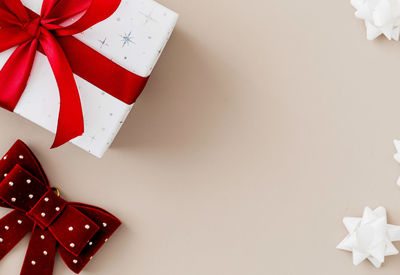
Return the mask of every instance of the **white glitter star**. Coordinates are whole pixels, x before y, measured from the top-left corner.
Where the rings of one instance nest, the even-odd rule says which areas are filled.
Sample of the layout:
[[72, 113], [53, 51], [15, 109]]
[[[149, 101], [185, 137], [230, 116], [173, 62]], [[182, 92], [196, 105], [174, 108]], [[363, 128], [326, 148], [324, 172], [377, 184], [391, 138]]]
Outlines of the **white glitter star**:
[[[399, 164], [400, 162], [400, 140], [394, 140], [394, 145], [396, 149], [397, 152], [394, 154], [394, 158]], [[399, 185], [400, 187], [400, 176], [397, 181], [397, 185]]]
[[400, 30], [400, 0], [351, 0], [352, 6], [357, 9], [355, 16], [360, 19], [364, 20], [367, 30], [367, 39], [372, 40], [383, 34], [390, 40], [393, 39], [397, 41], [399, 40]]
[[373, 211], [368, 207], [366, 207], [362, 218], [344, 217], [343, 222], [349, 234], [336, 248], [348, 251], [353, 252], [353, 264], [358, 265], [367, 258], [375, 267], [379, 268], [384, 261], [384, 257], [398, 254], [399, 253], [392, 243], [394, 241], [400, 241], [400, 226], [398, 226], [387, 224], [386, 209], [383, 207], [378, 207]]
[[121, 35], [123, 44], [122, 47], [124, 47], [126, 45], [130, 46], [128, 45], [131, 43], [135, 43], [132, 40], [132, 38], [131, 33], [133, 32], [129, 32], [129, 34], [126, 34], [126, 33], [123, 35]]

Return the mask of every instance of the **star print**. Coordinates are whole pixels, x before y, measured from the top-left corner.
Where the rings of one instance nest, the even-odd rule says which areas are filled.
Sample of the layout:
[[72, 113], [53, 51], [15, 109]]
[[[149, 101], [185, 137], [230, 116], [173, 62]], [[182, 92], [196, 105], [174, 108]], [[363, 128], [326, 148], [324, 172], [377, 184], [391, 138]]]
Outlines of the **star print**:
[[103, 46], [109, 46], [108, 42], [107, 44], [106, 42], [107, 38], [104, 38], [104, 40], [98, 40], [98, 43], [99, 41], [101, 45], [100, 48], [103, 48]]
[[146, 18], [145, 23], [146, 24], [150, 21], [155, 22], [159, 22], [153, 18], [152, 15], [154, 11], [153, 9], [149, 14], [143, 13], [145, 12], [140, 12], [141, 16], [142, 15]]
[[366, 206], [362, 218], [344, 217], [343, 222], [349, 234], [336, 248], [339, 249], [349, 251], [353, 253], [353, 264], [356, 265], [367, 259], [378, 269], [384, 261], [384, 257], [398, 254], [399, 253], [392, 243], [394, 241], [400, 241], [400, 226], [391, 225], [387, 223], [386, 209], [383, 207], [377, 207], [374, 211], [367, 207]]
[[133, 37], [131, 35], [132, 32], [129, 32], [129, 34], [120, 35], [122, 38], [121, 42], [122, 41], [123, 43], [122, 47], [124, 47], [126, 45], [130, 46], [129, 45], [129, 43], [131, 43], [135, 44], [132, 40]]

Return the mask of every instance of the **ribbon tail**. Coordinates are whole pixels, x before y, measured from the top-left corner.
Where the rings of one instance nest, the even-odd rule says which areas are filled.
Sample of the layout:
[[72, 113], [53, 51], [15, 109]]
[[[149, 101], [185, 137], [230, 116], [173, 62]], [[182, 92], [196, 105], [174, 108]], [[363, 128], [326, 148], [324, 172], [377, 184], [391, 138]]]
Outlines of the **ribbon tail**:
[[39, 226], [35, 225], [30, 239], [28, 248], [25, 257], [22, 269], [20, 275], [52, 275], [53, 273], [54, 264], [56, 249], [56, 241], [51, 234], [47, 231], [42, 230]]
[[0, 220], [0, 259], [2, 259], [15, 245], [19, 243], [24, 236], [31, 231], [33, 226], [33, 222], [28, 218], [26, 216], [24, 212], [18, 210], [14, 210]]
[[28, 81], [33, 64], [35, 56], [37, 49], [37, 39], [30, 42], [26, 42], [18, 47], [13, 53], [1, 70], [0, 73], [0, 81], [1, 85], [0, 94], [0, 106], [10, 111], [13, 111], [17, 104], [24, 91]]
[[71, 68], [65, 55], [62, 49], [55, 38], [51, 34], [50, 32], [42, 28], [41, 31], [40, 43], [46, 56], [48, 58], [58, 85], [60, 97], [60, 106], [58, 122], [56, 136], [52, 148], [58, 147], [74, 138], [83, 134], [84, 130], [84, 124], [81, 103], [79, 94]]

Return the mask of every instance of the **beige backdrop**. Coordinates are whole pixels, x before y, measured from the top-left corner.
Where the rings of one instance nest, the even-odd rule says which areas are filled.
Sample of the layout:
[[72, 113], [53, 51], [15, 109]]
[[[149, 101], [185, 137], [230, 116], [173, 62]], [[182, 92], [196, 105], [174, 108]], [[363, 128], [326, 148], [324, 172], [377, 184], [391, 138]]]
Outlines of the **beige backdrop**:
[[[400, 255], [388, 258], [383, 268], [378, 271], [366, 262], [357, 267], [352, 266], [351, 254], [334, 248], [347, 235], [341, 221], [344, 216], [360, 216], [365, 206], [385, 206], [389, 212], [389, 222], [400, 225], [400, 191], [395, 182], [400, 173], [400, 166], [393, 161], [393, 138], [400, 138], [400, 44], [382, 39], [371, 42], [366, 40], [363, 23], [354, 18], [350, 1], [240, 0], [161, 0], [160, 2], [182, 14], [178, 26], [147, 87], [113, 145], [103, 159], [98, 159], [70, 144], [56, 150], [48, 150], [54, 136], [8, 111], [0, 110], [0, 152], [5, 152], [15, 139], [20, 138], [29, 144], [42, 162], [53, 185], [59, 186], [66, 198], [98, 205], [108, 209], [121, 218], [125, 224], [93, 260], [82, 274], [111, 275], [295, 275], [400, 274]], [[19, 273], [26, 247], [26, 240], [0, 262], [0, 274], [12, 275]], [[54, 275], [72, 274], [58, 258]]]

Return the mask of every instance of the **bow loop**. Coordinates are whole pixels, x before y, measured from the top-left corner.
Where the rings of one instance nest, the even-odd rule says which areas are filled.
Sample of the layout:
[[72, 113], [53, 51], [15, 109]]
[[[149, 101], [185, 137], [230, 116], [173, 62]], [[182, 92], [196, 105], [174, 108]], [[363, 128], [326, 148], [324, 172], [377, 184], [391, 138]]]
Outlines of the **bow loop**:
[[74, 23], [81, 18], [83, 14], [87, 11], [91, 4], [93, 0], [62, 0], [54, 4], [53, 4], [51, 8], [48, 8], [43, 5], [42, 8], [42, 17], [44, 18], [43, 22], [48, 29], [55, 29], [64, 28]]
[[56, 219], [54, 223], [49, 227], [49, 229], [62, 247], [74, 256], [79, 256], [84, 248], [89, 245], [89, 243], [93, 237], [99, 230], [100, 226], [98, 225], [88, 217], [74, 207], [69, 204], [64, 210], [60, 218]]
[[2, 176], [5, 177], [18, 165], [22, 167], [31, 174], [39, 181], [43, 182], [44, 184], [48, 186], [48, 181], [43, 169], [38, 161], [31, 151], [21, 140], [17, 140], [8, 151], [0, 160], [0, 180], [3, 180]]
[[[4, 174], [0, 183], [0, 199], [4, 205], [15, 209], [8, 215], [0, 219], [0, 259], [10, 251], [29, 231], [33, 231], [21, 274], [30, 275], [33, 268], [38, 271], [34, 274], [48, 275], [52, 273], [56, 243], [59, 253], [65, 262], [74, 272], [79, 273], [93, 256], [121, 224], [117, 218], [104, 210], [93, 206], [79, 203], [70, 203], [59, 197], [50, 187], [38, 161], [26, 145], [18, 140], [0, 161], [0, 171], [9, 171]], [[43, 250], [47, 257], [43, 258]]]
[[4, 6], [8, 9], [10, 13], [14, 14], [19, 20], [22, 24], [28, 22], [30, 18], [28, 13], [26, 9], [23, 5], [21, 1], [22, 0], [0, 0], [4, 3], [3, 7]]
[[5, 7], [2, 7], [0, 1], [0, 27], [10, 27], [21, 26], [22, 24], [18, 18], [15, 15], [8, 11], [9, 10]]
[[[87, 6], [86, 11], [82, 14], [77, 14], [79, 19], [72, 24], [64, 28], [55, 31], [56, 35], [61, 36], [68, 36], [76, 34], [81, 32], [102, 21], [109, 17], [116, 11], [122, 1], [120, 0], [111, 1], [107, 0], [91, 0], [89, 5]], [[88, 4], [87, 0], [83, 1]]]
[[78, 210], [86, 216], [92, 221], [99, 226], [99, 230], [93, 236], [78, 256], [72, 254], [64, 247], [60, 247], [58, 251], [61, 257], [71, 270], [75, 272], [75, 273], [79, 273], [84, 267], [108, 240], [113, 233], [118, 229], [121, 224], [122, 223], [111, 214], [104, 210], [100, 208], [80, 203], [70, 203], [70, 207], [71, 206]]
[[21, 211], [28, 212], [34, 207], [43, 195], [47, 192], [48, 188], [42, 183], [18, 164], [7, 174], [7, 175], [4, 179], [0, 184], [0, 199], [7, 203], [13, 208], [17, 209]]

